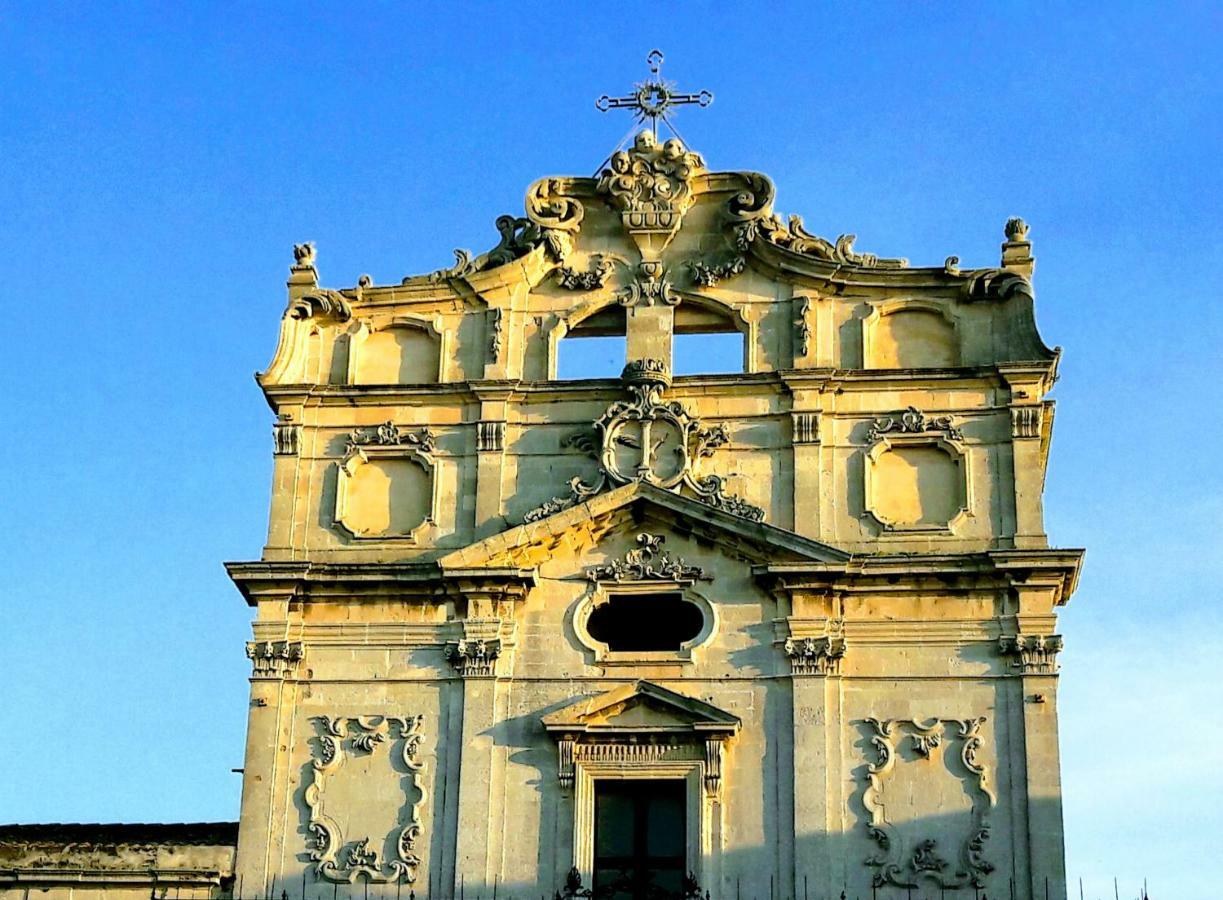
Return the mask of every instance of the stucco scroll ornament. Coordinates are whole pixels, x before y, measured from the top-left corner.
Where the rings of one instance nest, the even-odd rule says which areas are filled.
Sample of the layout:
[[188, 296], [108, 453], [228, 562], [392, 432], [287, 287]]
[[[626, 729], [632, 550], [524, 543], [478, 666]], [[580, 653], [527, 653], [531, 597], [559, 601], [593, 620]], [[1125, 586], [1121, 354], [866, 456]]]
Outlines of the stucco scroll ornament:
[[[317, 876], [335, 882], [355, 883], [363, 874], [370, 883], [414, 882], [421, 861], [416, 849], [421, 831], [420, 808], [425, 799], [425, 790], [417, 778], [424, 765], [417, 757], [423, 737], [421, 730], [423, 716], [315, 717], [321, 728], [318, 756], [311, 761], [312, 778], [304, 793], [304, 800], [309, 811], [309, 830], [312, 836], [308, 852]], [[325, 811], [326, 786], [342, 769], [349, 758], [379, 753], [378, 746], [392, 741], [392, 727], [398, 732], [398, 762], [408, 772], [416, 799], [409, 801], [407, 822], [397, 822], [385, 840], [394, 846], [393, 856], [384, 860], [377, 849], [379, 841], [372, 835], [355, 836], [347, 843], [344, 831], [334, 816]]]
[[580, 229], [585, 213], [582, 203], [574, 196], [576, 185], [575, 179], [552, 177], [538, 180], [529, 187], [525, 200], [526, 215], [539, 229], [539, 239], [554, 262], [563, 263], [572, 249], [574, 237]]
[[745, 183], [743, 189], [727, 202], [726, 216], [730, 223], [733, 245], [741, 252], [745, 252], [758, 240], [804, 255], [840, 265], [851, 265], [866, 268], [906, 268], [909, 261], [899, 258], [882, 258], [875, 255], [855, 252], [853, 248], [856, 236], [852, 234], [842, 234], [834, 242], [806, 231], [801, 217], [792, 214], [786, 223], [773, 210], [775, 189], [770, 179], [760, 173], [740, 173]]
[[665, 535], [656, 535], [642, 532], [636, 536], [637, 547], [628, 551], [623, 557], [602, 565], [588, 568], [587, 577], [591, 582], [610, 581], [616, 582], [658, 580], [681, 582], [691, 582], [697, 580], [713, 580], [700, 567], [689, 565], [681, 558], [675, 556], [661, 547], [666, 541]]
[[950, 416], [927, 416], [918, 408], [910, 406], [905, 411], [893, 416], [876, 418], [868, 431], [867, 440], [872, 443], [887, 434], [896, 433], [906, 434], [943, 433], [950, 440], [963, 440], [963, 435], [960, 429], [953, 424]]
[[526, 522], [536, 521], [581, 502], [613, 486], [642, 482], [691, 496], [706, 504], [755, 521], [763, 520], [764, 510], [726, 492], [724, 477], [714, 474], [699, 476], [694, 471], [695, 463], [729, 443], [729, 433], [723, 424], [707, 427], [690, 415], [681, 403], [663, 398], [671, 379], [662, 361], [646, 359], [629, 362], [621, 376], [633, 399], [613, 402], [595, 423], [599, 471], [592, 484], [575, 477], [569, 481], [570, 495], [553, 498], [527, 514]]
[[[977, 757], [983, 741], [979, 731], [986, 717], [958, 720], [935, 718], [929, 720], [868, 718], [862, 721], [872, 730], [869, 739], [877, 754], [876, 761], [867, 763], [867, 785], [863, 795], [863, 803], [871, 818], [867, 823], [867, 832], [880, 851], [865, 859], [865, 865], [876, 869], [872, 882], [878, 887], [891, 884], [903, 887], [917, 887], [921, 877], [933, 878], [941, 888], [984, 887], [986, 876], [996, 868], [984, 857], [984, 848], [990, 834], [990, 813], [997, 802], [986, 767]], [[886, 814], [886, 784], [900, 763], [897, 752], [897, 743], [905, 731], [912, 734], [914, 753], [922, 759], [931, 759], [946, 737], [960, 744], [960, 762], [967, 775], [973, 804], [969, 829], [961, 847], [959, 865], [954, 865], [936, 853], [936, 840], [924, 837], [907, 850], [902, 835]]]
[[319, 288], [291, 301], [287, 311], [290, 318], [297, 320], [311, 319], [343, 323], [352, 318], [350, 300], [337, 290]]

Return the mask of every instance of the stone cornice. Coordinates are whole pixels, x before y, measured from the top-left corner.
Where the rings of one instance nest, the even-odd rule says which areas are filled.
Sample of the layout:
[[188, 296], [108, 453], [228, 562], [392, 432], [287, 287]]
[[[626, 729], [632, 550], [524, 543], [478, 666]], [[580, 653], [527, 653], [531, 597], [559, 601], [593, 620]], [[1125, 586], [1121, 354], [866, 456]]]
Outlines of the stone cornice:
[[754, 566], [753, 575], [780, 590], [846, 591], [870, 590], [881, 583], [889, 583], [899, 577], [908, 579], [908, 584], [891, 586], [890, 590], [916, 591], [925, 589], [922, 579], [931, 580], [948, 593], [979, 589], [983, 586], [1007, 586], [1037, 585], [1053, 590], [1056, 606], [1065, 605], [1076, 588], [1085, 551], [1077, 549], [1050, 549], [1046, 550], [1014, 550], [951, 554], [856, 555], [846, 562], [783, 563]]

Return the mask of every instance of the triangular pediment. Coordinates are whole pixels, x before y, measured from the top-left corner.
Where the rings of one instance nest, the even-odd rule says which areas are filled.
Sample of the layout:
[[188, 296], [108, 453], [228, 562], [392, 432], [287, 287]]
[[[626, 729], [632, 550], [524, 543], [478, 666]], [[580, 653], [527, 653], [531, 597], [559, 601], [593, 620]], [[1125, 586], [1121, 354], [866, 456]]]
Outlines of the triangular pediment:
[[701, 700], [673, 691], [649, 681], [641, 680], [592, 697], [580, 699], [541, 718], [545, 728], [551, 733], [582, 734], [686, 734], [699, 733], [728, 736], [737, 732], [740, 722], [738, 717]]
[[688, 534], [724, 548], [727, 552], [753, 562], [793, 562], [842, 564], [850, 558], [845, 552], [778, 527], [761, 522], [752, 521], [653, 485], [639, 482], [613, 489], [546, 517], [511, 528], [443, 556], [438, 561], [443, 572], [486, 569], [533, 568], [553, 558], [560, 548], [579, 552], [597, 544], [607, 532], [629, 527], [648, 518], [661, 523], [671, 533]]

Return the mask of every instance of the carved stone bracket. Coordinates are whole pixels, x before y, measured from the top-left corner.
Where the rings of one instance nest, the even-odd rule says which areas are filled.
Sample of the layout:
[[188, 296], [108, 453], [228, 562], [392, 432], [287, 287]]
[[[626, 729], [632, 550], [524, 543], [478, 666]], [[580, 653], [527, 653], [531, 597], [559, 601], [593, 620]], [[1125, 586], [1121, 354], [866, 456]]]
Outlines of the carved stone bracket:
[[285, 641], [265, 641], [263, 642], [247, 642], [246, 647], [246, 655], [252, 662], [252, 678], [273, 680], [286, 678], [296, 669], [304, 656], [304, 650], [301, 642]]
[[638, 278], [616, 292], [616, 298], [619, 304], [626, 307], [649, 306], [676, 306], [680, 301], [680, 296], [674, 292], [673, 287], [661, 263], [647, 260], [638, 264]]
[[1020, 635], [1004, 635], [999, 638], [999, 650], [1002, 655], [1010, 659], [1013, 667], [1021, 670], [1024, 675], [1047, 674], [1056, 674], [1058, 670], [1057, 656], [1063, 648], [1063, 638], [1057, 635], [1018, 634]]
[[599, 439], [590, 443], [597, 448], [600, 471], [592, 484], [575, 477], [569, 481], [570, 495], [555, 497], [526, 514], [525, 521], [534, 522], [579, 503], [613, 486], [642, 482], [678, 492], [684, 492], [707, 504], [757, 522], [763, 520], [764, 510], [726, 492], [724, 477], [714, 474], [699, 476], [694, 471], [695, 464], [729, 443], [729, 434], [724, 425], [705, 427], [678, 402], [662, 398], [671, 379], [665, 365], [657, 359], [630, 361], [621, 376], [633, 400], [613, 402], [594, 424]]
[[[420, 862], [417, 845], [421, 832], [420, 809], [426, 794], [417, 776], [424, 764], [418, 760], [423, 716], [408, 717], [386, 716], [350, 717], [315, 717], [321, 728], [318, 756], [312, 760], [312, 779], [305, 789], [304, 798], [309, 814], [309, 854], [316, 876], [335, 882], [354, 883], [363, 875], [370, 883], [414, 882]], [[407, 771], [411, 784], [405, 791], [416, 796], [409, 801], [407, 822], [396, 822], [385, 838], [367, 834], [347, 835], [337, 820], [337, 814], [325, 808], [327, 786], [343, 769], [350, 758], [378, 754], [379, 745], [399, 740], [396, 764]], [[393, 854], [385, 861], [377, 848], [384, 842], [393, 846]], [[392, 727], [399, 733], [396, 739], [392, 733]]]
[[[876, 870], [873, 879], [875, 886], [917, 887], [923, 877], [932, 879], [942, 888], [985, 887], [985, 877], [996, 868], [984, 858], [984, 848], [990, 834], [990, 812], [997, 803], [988, 771], [978, 757], [982, 742], [980, 729], [985, 717], [962, 720], [934, 718], [929, 720], [868, 718], [863, 721], [871, 729], [870, 742], [877, 753], [877, 760], [867, 764], [867, 784], [863, 797], [864, 806], [870, 815], [866, 830], [880, 851], [865, 860], [866, 865]], [[910, 765], [915, 763], [898, 763], [897, 742], [906, 732], [911, 736], [913, 749], [920, 761], [933, 759], [939, 748], [959, 741], [959, 760], [968, 777], [973, 806], [967, 834], [961, 846], [958, 861], [954, 863], [938, 855], [936, 840], [927, 836], [907, 846], [897, 826], [887, 818], [886, 787], [898, 764]]]
[[840, 675], [840, 666], [847, 648], [845, 637], [837, 632], [820, 636], [790, 637], [785, 640], [783, 650], [790, 661], [792, 674], [797, 676], [816, 675]]
[[627, 552], [624, 557], [602, 565], [588, 568], [587, 577], [591, 582], [608, 581], [618, 582], [655, 580], [682, 583], [690, 583], [697, 580], [713, 580], [700, 567], [688, 565], [683, 559], [674, 556], [661, 548], [666, 536], [641, 533], [636, 536], [638, 547]]
[[278, 415], [273, 427], [274, 455], [279, 456], [286, 456], [297, 455], [299, 446], [301, 429], [300, 425], [294, 423], [291, 414], [283, 413]]
[[868, 431], [867, 440], [872, 443], [889, 434], [914, 434], [941, 433], [951, 440], [963, 440], [963, 435], [959, 428], [955, 426], [949, 416], [927, 416], [917, 408], [910, 406], [905, 411], [893, 416], [876, 418]]
[[486, 640], [482, 639], [463, 639], [446, 645], [445, 656], [462, 677], [493, 677], [496, 673], [496, 663], [501, 651], [501, 641], [497, 639]]

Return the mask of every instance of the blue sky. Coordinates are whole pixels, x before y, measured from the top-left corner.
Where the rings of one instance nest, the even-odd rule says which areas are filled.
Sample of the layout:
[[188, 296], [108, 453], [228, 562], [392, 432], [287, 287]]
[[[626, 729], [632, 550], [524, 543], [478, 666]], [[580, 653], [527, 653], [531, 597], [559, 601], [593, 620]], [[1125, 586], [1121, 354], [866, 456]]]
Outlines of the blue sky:
[[1220, 222], [1220, 7], [1191, 4], [760, 5], [619, 3], [582, 5], [0, 4], [0, 282], [9, 329], [1, 355], [8, 561], [1, 569], [0, 712], [10, 729], [0, 821], [201, 820], [236, 817], [245, 725], [248, 611], [222, 572], [221, 560], [257, 558], [265, 535], [271, 417], [250, 376], [272, 358], [292, 242], [316, 240], [324, 283], [346, 287], [365, 271], [384, 282], [448, 264], [453, 246], [488, 249], [496, 215], [520, 210], [525, 187], [540, 174], [589, 174], [628, 127], [624, 115], [596, 113], [593, 98], [640, 80], [649, 48], [664, 48], [668, 78], [717, 95], [710, 110], [682, 113], [678, 127], [714, 168], [758, 168], [775, 178], [781, 211], [801, 213], [812, 232], [858, 234], [858, 249], [933, 265], [956, 253], [966, 266], [995, 264], [1005, 218], [1022, 214], [1033, 228], [1039, 325], [1047, 342], [1065, 347], [1047, 499], [1047, 527], [1055, 544], [1090, 548], [1081, 589], [1063, 618], [1062, 739], [1070, 874], [1102, 897], [1116, 874], [1131, 896], [1144, 875], [1161, 896], [1204, 897], [1223, 830], [1223, 729], [1219, 715], [1220, 415], [1223, 231]]

